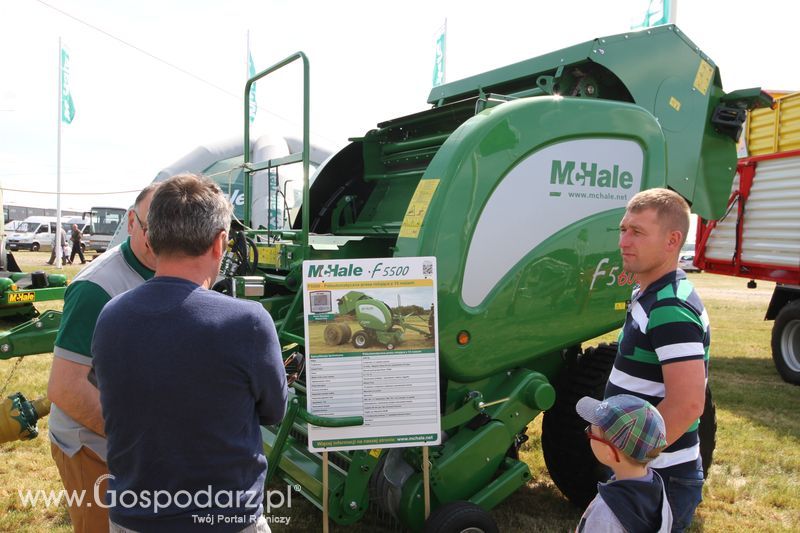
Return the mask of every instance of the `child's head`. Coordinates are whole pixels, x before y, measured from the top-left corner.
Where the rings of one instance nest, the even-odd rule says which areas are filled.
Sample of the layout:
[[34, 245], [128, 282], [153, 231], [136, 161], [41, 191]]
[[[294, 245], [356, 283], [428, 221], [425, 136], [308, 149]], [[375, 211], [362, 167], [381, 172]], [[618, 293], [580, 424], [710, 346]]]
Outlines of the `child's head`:
[[[644, 464], [655, 458], [666, 445], [666, 430], [664, 421], [657, 409], [648, 402], [632, 395], [623, 394], [610, 397], [602, 401], [589, 397], [584, 397], [576, 404], [576, 412], [591, 425], [587, 429], [587, 435], [599, 445], [610, 446], [618, 463], [621, 459], [620, 455], [639, 464]], [[603, 462], [597, 449], [592, 445], [593, 453]]]

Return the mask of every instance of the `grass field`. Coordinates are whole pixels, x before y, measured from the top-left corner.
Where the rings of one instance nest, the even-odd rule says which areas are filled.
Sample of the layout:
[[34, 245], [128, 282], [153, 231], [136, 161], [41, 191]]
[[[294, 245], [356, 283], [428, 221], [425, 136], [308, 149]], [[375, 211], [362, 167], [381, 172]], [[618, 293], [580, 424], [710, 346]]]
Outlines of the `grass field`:
[[[800, 523], [800, 388], [783, 383], [774, 368], [769, 351], [771, 323], [762, 320], [772, 291], [772, 284], [762, 283], [754, 290], [745, 289], [746, 280], [705, 274], [691, 274], [690, 279], [695, 283], [708, 309], [712, 326], [712, 353], [710, 367], [710, 381], [717, 407], [718, 425], [716, 453], [704, 491], [704, 501], [697, 514], [691, 531], [798, 531]], [[66, 508], [62, 506], [25, 507], [20, 500], [18, 490], [58, 490], [60, 486], [57, 471], [50, 457], [46, 418], [39, 423], [41, 434], [35, 441], [0, 444], [0, 531], [47, 532], [70, 532]], [[532, 423], [529, 431], [530, 439], [523, 448], [522, 457], [530, 466], [533, 476], [529, 484], [492, 511], [502, 531], [564, 532], [573, 530], [581, 512], [567, 502], [551, 482], [543, 462], [540, 445], [540, 418]], [[21, 391], [31, 398], [45, 393], [52, 354], [23, 358], [6, 389], [10, 392]], [[278, 513], [292, 518], [288, 527], [272, 523], [273, 531], [320, 531], [322, 514], [296, 494], [290, 511], [284, 509]], [[42, 269], [49, 254], [22, 252], [15, 255], [27, 270]], [[332, 531], [374, 531], [382, 529], [372, 521], [349, 527], [332, 527]], [[0, 361], [0, 388], [15, 366], [15, 361]], [[79, 268], [74, 266], [64, 270], [71, 278]], [[617, 336], [613, 333], [598, 340], [612, 340]]]

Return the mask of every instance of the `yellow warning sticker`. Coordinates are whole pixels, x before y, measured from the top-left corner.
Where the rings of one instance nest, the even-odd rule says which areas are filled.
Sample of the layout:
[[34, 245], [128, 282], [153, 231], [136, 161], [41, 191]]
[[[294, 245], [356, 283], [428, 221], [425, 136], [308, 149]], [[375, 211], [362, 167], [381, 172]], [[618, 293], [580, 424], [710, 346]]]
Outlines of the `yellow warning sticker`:
[[714, 70], [709, 63], [701, 59], [695, 79], [693, 87], [705, 96], [713, 76]]
[[377, 449], [372, 449], [369, 451], [369, 455], [375, 458], [377, 458], [379, 457], [381, 453], [381, 449], [379, 448]]
[[439, 183], [440, 179], [431, 179], [420, 181], [408, 207], [398, 237], [417, 238], [425, 216], [430, 203]]
[[627, 303], [625, 302], [617, 302], [614, 304], [614, 308], [617, 312], [618, 311], [622, 310], [623, 311], [627, 309]]
[[674, 97], [670, 97], [669, 105], [677, 111], [679, 112], [680, 111], [681, 105], [680, 101], [678, 100]]
[[[258, 253], [258, 263], [262, 265], [278, 267], [280, 260], [280, 252], [281, 244], [276, 244], [274, 245], [257, 245]], [[252, 256], [250, 259], [254, 259]]]

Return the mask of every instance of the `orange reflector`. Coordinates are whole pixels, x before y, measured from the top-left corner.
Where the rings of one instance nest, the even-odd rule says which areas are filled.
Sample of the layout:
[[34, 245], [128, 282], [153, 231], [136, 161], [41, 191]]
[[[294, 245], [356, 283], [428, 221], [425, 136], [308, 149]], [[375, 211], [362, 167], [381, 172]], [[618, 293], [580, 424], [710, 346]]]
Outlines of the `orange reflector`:
[[457, 334], [457, 343], [462, 346], [468, 344], [470, 341], [470, 336], [469, 332], [463, 330]]
[[16, 284], [12, 284], [10, 287], [11, 292], [12, 291], [16, 291], [18, 290], [18, 286]]

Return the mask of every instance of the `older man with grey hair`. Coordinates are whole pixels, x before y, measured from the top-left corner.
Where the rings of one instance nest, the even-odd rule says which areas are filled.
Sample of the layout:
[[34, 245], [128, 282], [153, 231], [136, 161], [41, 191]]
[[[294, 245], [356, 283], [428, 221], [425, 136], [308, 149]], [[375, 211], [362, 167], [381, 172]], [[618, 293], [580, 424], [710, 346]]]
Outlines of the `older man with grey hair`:
[[267, 468], [258, 424], [277, 424], [284, 416], [287, 397], [286, 378], [276, 331], [270, 316], [258, 302], [239, 300], [208, 290], [216, 278], [227, 246], [232, 207], [217, 185], [207, 179], [188, 174], [175, 176], [162, 183], [152, 200], [147, 220], [148, 240], [157, 260], [154, 279], [110, 301], [99, 317], [91, 347], [108, 443], [110, 531], [240, 531], [257, 532], [270, 531], [263, 514], [263, 489]]
[[150, 202], [158, 184], [150, 184], [141, 191], [127, 215], [127, 228], [129, 239], [104, 253], [76, 276], [66, 291], [62, 319], [55, 343], [54, 354], [48, 387], [48, 395], [53, 404], [49, 424], [52, 454], [66, 491], [73, 494], [84, 494], [83, 500], [74, 499], [67, 506], [74, 533], [103, 533], [108, 531], [108, 512], [104, 505], [92, 501], [95, 493], [104, 493], [107, 485], [106, 443], [98, 391], [87, 379], [92, 365], [91, 339], [101, 310], [115, 296], [143, 284], [154, 275], [155, 259], [146, 238], [146, 223]]

